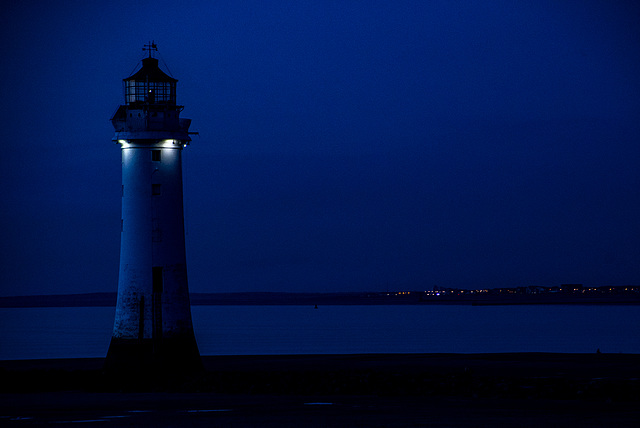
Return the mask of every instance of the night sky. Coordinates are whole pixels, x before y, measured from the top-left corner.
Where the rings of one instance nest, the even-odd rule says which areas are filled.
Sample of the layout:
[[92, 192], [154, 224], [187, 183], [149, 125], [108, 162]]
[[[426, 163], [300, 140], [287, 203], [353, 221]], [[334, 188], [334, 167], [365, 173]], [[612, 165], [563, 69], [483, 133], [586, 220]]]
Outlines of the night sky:
[[189, 286], [192, 292], [255, 291], [338, 291], [496, 287], [580, 283], [590, 286], [640, 284], [640, 7], [629, 1], [200, 1], [9, 1], [0, 12], [2, 175], [0, 295], [45, 294], [116, 291], [119, 259], [121, 163], [110, 118], [123, 99], [122, 79], [132, 74], [144, 54], [141, 47], [152, 39], [158, 44], [160, 64], [178, 80], [178, 102], [186, 107], [181, 116], [193, 119], [191, 130], [201, 133], [184, 152], [184, 185]]

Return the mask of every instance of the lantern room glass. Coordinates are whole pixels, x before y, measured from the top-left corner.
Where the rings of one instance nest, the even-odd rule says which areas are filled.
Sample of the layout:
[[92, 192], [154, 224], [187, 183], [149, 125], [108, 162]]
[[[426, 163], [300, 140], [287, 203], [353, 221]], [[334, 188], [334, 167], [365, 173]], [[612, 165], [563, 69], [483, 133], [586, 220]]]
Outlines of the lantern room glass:
[[157, 81], [142, 81], [133, 79], [125, 81], [125, 99], [127, 104], [137, 103], [140, 102], [144, 103], [148, 102], [154, 104], [163, 104], [170, 103], [175, 104], [176, 100], [176, 96], [175, 92], [176, 86], [175, 82]]

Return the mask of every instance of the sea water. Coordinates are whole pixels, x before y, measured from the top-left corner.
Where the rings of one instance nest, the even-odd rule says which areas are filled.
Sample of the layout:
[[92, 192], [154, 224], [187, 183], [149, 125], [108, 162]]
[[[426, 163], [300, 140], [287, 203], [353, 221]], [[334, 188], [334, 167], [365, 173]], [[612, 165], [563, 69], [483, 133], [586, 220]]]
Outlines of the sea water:
[[[192, 306], [192, 315], [197, 342], [202, 355], [329, 354], [378, 353], [483, 353], [506, 352], [552, 352], [585, 353], [600, 351], [610, 353], [640, 353], [640, 308], [636, 306], [588, 306], [566, 305], [503, 306], [431, 305], [382, 306], [321, 306], [317, 309], [307, 306]], [[111, 336], [115, 307], [66, 307], [62, 308], [0, 308], [0, 360], [27, 359], [105, 357]]]

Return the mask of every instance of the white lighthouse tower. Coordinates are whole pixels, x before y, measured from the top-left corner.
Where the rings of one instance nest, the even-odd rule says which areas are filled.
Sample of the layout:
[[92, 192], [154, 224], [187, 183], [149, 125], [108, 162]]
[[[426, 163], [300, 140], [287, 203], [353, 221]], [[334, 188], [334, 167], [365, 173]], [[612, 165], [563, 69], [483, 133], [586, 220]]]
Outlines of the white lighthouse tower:
[[111, 121], [115, 129], [114, 140], [120, 145], [122, 157], [122, 207], [120, 264], [117, 303], [113, 333], [104, 368], [118, 370], [141, 370], [161, 368], [191, 370], [201, 368], [201, 363], [192, 324], [187, 278], [183, 209], [182, 152], [191, 139], [188, 130], [191, 120], [178, 117], [184, 107], [176, 104], [176, 80], [162, 71], [151, 52], [158, 50], [154, 42], [142, 48], [150, 54], [143, 59], [141, 68], [131, 76], [123, 79], [125, 104], [119, 106]]

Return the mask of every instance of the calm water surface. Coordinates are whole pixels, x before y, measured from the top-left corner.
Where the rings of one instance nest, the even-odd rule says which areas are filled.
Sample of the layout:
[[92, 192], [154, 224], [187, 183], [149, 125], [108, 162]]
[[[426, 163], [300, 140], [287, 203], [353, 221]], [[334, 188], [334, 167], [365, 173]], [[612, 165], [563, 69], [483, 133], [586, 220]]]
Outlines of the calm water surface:
[[[423, 353], [554, 352], [587, 352], [640, 353], [640, 309], [636, 306], [442, 306], [326, 306], [316, 309], [306, 306], [193, 306], [192, 311], [197, 340], [202, 355], [301, 354], [332, 353]], [[106, 355], [116, 308], [103, 308], [36, 308], [0, 309], [0, 359], [16, 359], [102, 357]]]

